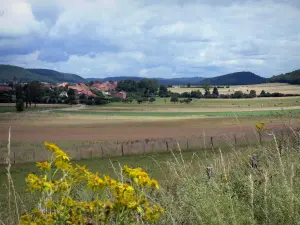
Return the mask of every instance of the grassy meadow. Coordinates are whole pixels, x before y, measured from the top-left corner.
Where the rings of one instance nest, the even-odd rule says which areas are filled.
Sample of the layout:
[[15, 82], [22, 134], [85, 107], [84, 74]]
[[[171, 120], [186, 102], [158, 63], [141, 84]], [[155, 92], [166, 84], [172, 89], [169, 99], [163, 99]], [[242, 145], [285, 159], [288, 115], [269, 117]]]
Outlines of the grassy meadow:
[[[31, 210], [36, 205], [40, 195], [25, 192], [26, 185], [25, 178], [30, 173], [38, 174], [38, 170], [35, 166], [35, 161], [46, 161], [51, 155], [43, 145], [44, 140], [54, 142], [72, 157], [74, 164], [85, 165], [93, 172], [99, 172], [100, 176], [106, 174], [116, 179], [121, 179], [120, 170], [125, 164], [134, 167], [141, 167], [159, 182], [161, 187], [152, 199], [166, 211], [155, 224], [299, 224], [300, 191], [299, 160], [299, 128], [300, 97], [286, 97], [284, 98], [231, 99], [202, 99], [194, 100], [189, 104], [172, 103], [167, 99], [158, 98], [152, 103], [114, 103], [103, 106], [70, 107], [62, 106], [58, 108], [41, 105], [36, 106], [38, 110], [29, 110], [23, 113], [17, 113], [12, 110], [15, 106], [5, 105], [0, 106], [0, 156], [2, 163], [0, 167], [0, 221], [4, 224], [18, 224], [17, 209], [19, 213]], [[16, 193], [16, 200], [8, 199], [8, 185], [6, 164], [8, 135], [9, 126], [11, 128], [10, 159], [11, 164], [10, 171]], [[262, 135], [264, 143], [259, 144], [259, 137], [255, 124], [262, 121], [266, 123]], [[92, 197], [88, 195], [84, 187], [80, 186], [74, 191], [86, 194], [78, 196], [80, 201], [90, 201]], [[251, 163], [251, 155], [256, 155], [258, 159], [257, 169]], [[208, 178], [207, 167], [212, 168], [212, 178]], [[9, 212], [7, 206], [9, 200], [14, 209]], [[123, 224], [112, 221], [108, 224]], [[143, 224], [137, 219], [136, 224]], [[17, 201], [17, 207], [13, 203]]]

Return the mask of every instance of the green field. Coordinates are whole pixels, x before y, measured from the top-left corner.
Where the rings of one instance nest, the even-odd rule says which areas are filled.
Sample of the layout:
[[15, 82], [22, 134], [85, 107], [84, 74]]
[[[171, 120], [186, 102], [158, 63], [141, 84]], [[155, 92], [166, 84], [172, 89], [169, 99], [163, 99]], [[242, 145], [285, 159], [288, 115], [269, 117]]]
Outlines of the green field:
[[277, 116], [285, 114], [295, 114], [300, 113], [300, 109], [293, 109], [289, 110], [268, 110], [248, 111], [216, 112], [122, 112], [118, 111], [104, 112], [99, 112], [84, 110], [86, 111], [57, 111], [59, 110], [53, 111], [57, 113], [69, 114], [86, 115], [109, 116], [133, 117], [187, 117], [206, 116], [213, 117], [211, 116], [226, 117], [233, 117], [238, 116], [236, 117], [261, 116]]

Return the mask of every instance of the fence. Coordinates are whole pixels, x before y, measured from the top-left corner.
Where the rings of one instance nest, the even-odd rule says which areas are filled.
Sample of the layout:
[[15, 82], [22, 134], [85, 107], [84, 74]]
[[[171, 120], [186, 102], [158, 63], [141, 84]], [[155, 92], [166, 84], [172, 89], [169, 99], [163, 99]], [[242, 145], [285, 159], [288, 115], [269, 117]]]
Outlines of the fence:
[[[238, 133], [231, 133], [226, 135], [212, 136], [205, 136], [205, 134], [197, 136], [192, 136], [175, 139], [171, 138], [157, 139], [150, 139], [130, 141], [96, 141], [91, 143], [87, 146], [73, 146], [66, 149], [62, 148], [71, 158], [76, 160], [96, 158], [104, 158], [117, 156], [138, 155], [143, 155], [164, 152], [169, 152], [172, 150], [177, 151], [179, 146], [182, 151], [192, 151], [204, 149], [216, 149], [226, 147], [234, 147], [246, 145], [254, 142], [259, 143], [255, 134], [253, 131], [253, 134]], [[30, 149], [29, 147], [16, 150], [12, 147], [10, 156], [12, 164], [19, 163], [45, 161], [50, 157], [51, 152], [45, 150], [44, 146], [41, 145], [39, 148]], [[7, 157], [7, 149], [3, 148], [0, 151], [0, 160], [1, 164], [4, 164]], [[264, 135], [264, 140], [273, 138], [267, 135]], [[279, 134], [284, 131], [281, 129], [274, 132]]]

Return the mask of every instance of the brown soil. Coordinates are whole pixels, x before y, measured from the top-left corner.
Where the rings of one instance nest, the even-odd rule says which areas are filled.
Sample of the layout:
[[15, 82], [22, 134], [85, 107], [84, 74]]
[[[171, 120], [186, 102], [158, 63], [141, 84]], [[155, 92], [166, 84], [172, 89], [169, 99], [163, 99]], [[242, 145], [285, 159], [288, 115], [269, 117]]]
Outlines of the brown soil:
[[[47, 120], [39, 120], [27, 122], [13, 121], [0, 124], [0, 140], [7, 140], [7, 136], [9, 126], [12, 126], [12, 140], [25, 141], [37, 141], [76, 140], [117, 140], [115, 141], [154, 139], [171, 138], [175, 139], [177, 138], [202, 135], [211, 136], [228, 135], [234, 133], [254, 133], [253, 122], [242, 121], [240, 125], [239, 123], [233, 119], [221, 118], [201, 118], [167, 121], [136, 121], [123, 119], [124, 123], [118, 123], [106, 121], [98, 121], [95, 119], [88, 122], [81, 120], [77, 121], [74, 117], [69, 119], [63, 117], [58, 119], [62, 122], [60, 123], [51, 124], [51, 118]], [[267, 128], [272, 129], [279, 129], [284, 126], [279, 121], [267, 122]], [[300, 122], [292, 124], [294, 126], [298, 126]], [[52, 120], [57, 120], [57, 118], [52, 118]]]

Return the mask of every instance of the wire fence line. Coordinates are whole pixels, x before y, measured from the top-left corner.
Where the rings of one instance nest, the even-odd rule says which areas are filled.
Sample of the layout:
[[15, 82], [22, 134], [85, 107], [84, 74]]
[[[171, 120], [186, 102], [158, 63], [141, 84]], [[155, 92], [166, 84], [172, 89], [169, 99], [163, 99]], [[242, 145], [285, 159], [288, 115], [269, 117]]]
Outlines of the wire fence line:
[[[259, 142], [255, 132], [251, 133], [244, 133], [240, 132], [238, 133], [233, 133], [214, 136], [206, 136], [204, 132], [202, 135], [177, 138], [148, 139], [131, 141], [113, 141], [109, 142], [105, 141], [98, 141], [85, 146], [74, 146], [63, 150], [73, 159], [76, 160], [96, 158], [105, 158], [118, 156], [141, 155], [174, 151], [178, 150], [178, 146], [183, 151], [193, 151], [209, 149], [218, 149], [218, 148], [243, 146]], [[30, 162], [43, 161], [47, 160], [51, 156], [51, 152], [45, 150], [42, 144], [36, 148], [24, 147], [25, 148], [19, 147], [16, 151], [12, 146], [10, 158], [13, 164]], [[2, 148], [0, 152], [0, 164], [4, 164], [7, 157], [7, 149]], [[284, 129], [278, 129], [274, 132], [277, 134], [281, 134]], [[272, 139], [265, 133], [263, 137], [264, 140]]]

